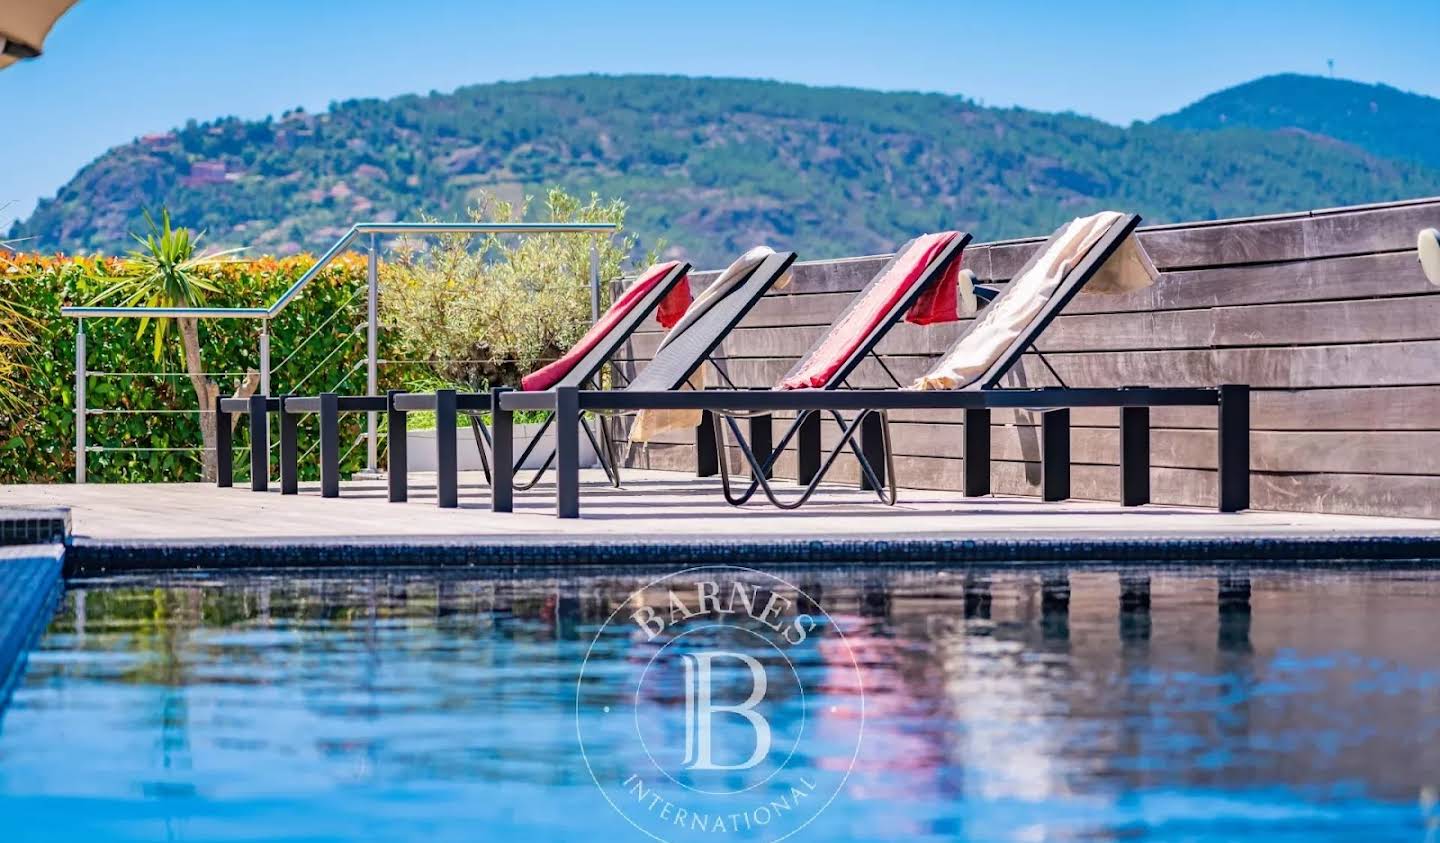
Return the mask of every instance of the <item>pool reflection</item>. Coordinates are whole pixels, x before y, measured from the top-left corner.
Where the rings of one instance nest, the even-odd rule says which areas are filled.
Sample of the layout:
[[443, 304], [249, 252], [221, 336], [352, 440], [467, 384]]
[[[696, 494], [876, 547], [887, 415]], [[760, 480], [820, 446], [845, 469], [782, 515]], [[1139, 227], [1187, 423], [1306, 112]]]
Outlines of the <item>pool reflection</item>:
[[[792, 614], [825, 609], [850, 648], [825, 629], [802, 656], [826, 698], [814, 727], [821, 733], [858, 714], [860, 690], [843, 669], [853, 651], [862, 669], [866, 737], [842, 795], [812, 827], [816, 835], [862, 839], [1104, 839], [1163, 832], [1204, 839], [1344, 836], [1363, 828], [1376, 838], [1425, 839], [1424, 789], [1440, 783], [1440, 579], [1427, 573], [1233, 570], [795, 570], [776, 571], [799, 588]], [[132, 839], [207, 815], [245, 826], [261, 804], [325, 811], [340, 823], [297, 832], [302, 839], [343, 839], [344, 829], [385, 837], [395, 799], [414, 800], [433, 839], [462, 839], [482, 820], [494, 829], [560, 839], [595, 830], [628, 831], [596, 795], [577, 754], [574, 723], [578, 667], [600, 626], [645, 578], [619, 575], [524, 577], [438, 572], [352, 573], [295, 576], [195, 575], [79, 582], [67, 595], [4, 719], [0, 754], [0, 825], [55, 820], [55, 801], [75, 800], [89, 811], [59, 819], [101, 839]], [[633, 670], [651, 655], [642, 637], [623, 631], [605, 635], [595, 649], [604, 670]], [[834, 770], [852, 759], [820, 753], [804, 760], [819, 770]]]

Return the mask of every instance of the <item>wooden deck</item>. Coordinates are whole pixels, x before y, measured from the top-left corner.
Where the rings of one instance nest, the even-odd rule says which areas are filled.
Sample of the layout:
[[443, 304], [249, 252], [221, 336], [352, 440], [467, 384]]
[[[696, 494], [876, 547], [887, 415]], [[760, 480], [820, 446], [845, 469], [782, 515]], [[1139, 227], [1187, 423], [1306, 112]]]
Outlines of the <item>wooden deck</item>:
[[480, 475], [462, 474], [460, 508], [445, 511], [435, 506], [433, 479], [413, 475], [409, 503], [387, 503], [383, 481], [345, 482], [340, 499], [322, 499], [312, 484], [293, 497], [197, 484], [135, 485], [41, 485], [0, 487], [0, 506], [66, 506], [72, 510], [75, 558], [98, 570], [116, 567], [387, 562], [649, 561], [669, 564], [725, 557], [775, 562], [793, 558], [850, 561], [986, 560], [990, 561], [1169, 560], [1336, 558], [1411, 558], [1440, 556], [1440, 523], [1431, 520], [1252, 511], [1225, 515], [1212, 510], [1152, 505], [1128, 510], [1110, 502], [1047, 503], [1023, 497], [966, 498], [953, 492], [903, 491], [898, 507], [881, 507], [870, 494], [836, 486], [800, 512], [788, 513], [757, 505], [736, 510], [723, 502], [716, 481], [674, 472], [630, 471], [625, 490], [610, 489], [596, 470], [584, 474], [582, 518], [564, 522], [553, 517], [553, 486], [517, 495], [513, 514], [491, 514], [487, 489]]

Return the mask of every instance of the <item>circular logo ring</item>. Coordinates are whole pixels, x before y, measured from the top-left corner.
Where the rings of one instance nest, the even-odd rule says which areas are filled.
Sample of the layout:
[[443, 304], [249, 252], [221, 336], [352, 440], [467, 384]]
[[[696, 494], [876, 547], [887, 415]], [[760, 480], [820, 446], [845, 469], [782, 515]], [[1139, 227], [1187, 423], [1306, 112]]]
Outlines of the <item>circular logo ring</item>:
[[[717, 565], [686, 568], [655, 578], [634, 591], [605, 619], [587, 648], [576, 687], [575, 711], [577, 739], [587, 771], [609, 805], [635, 829], [661, 843], [679, 843], [691, 839], [717, 839], [715, 832], [760, 832], [761, 839], [782, 841], [810, 825], [840, 794], [857, 760], [863, 734], [865, 707], [862, 669], [841, 628], [805, 590], [773, 574], [741, 566]], [[858, 716], [821, 718], [829, 746], [844, 745], [849, 758], [832, 751], [798, 752], [809, 731], [809, 705], [824, 695], [806, 691], [805, 671], [788, 652], [808, 643], [823, 678], [846, 673], [841, 684]], [[622, 681], [634, 684], [633, 693], [618, 693], [613, 681], [587, 681], [587, 670], [601, 640], [614, 636], [616, 621], [636, 624], [626, 637], [657, 649], [652, 654], [622, 660], [643, 665]], [[626, 699], [632, 708], [629, 730], [641, 752], [612, 752], [605, 759], [621, 766], [619, 775], [608, 768], [597, 769], [587, 747], [586, 729], [625, 730], [612, 718], [625, 712], [611, 710]], [[770, 667], [743, 648], [704, 647], [705, 641], [722, 639], [726, 633], [745, 642], [758, 637], [794, 681], [781, 687], [794, 693], [774, 693]], [[715, 735], [718, 722], [748, 737], [750, 750], [737, 765], [732, 751], [722, 762], [715, 757], [730, 748]], [[787, 750], [772, 753], [773, 718], [790, 727], [793, 739]], [[797, 756], [807, 758], [824, 753], [844, 765], [791, 765]], [[663, 612], [640, 599], [662, 587], [669, 602]], [[635, 770], [623, 775], [631, 762], [650, 765], [660, 775], [649, 782]], [[781, 797], [757, 804], [754, 792], [766, 784]], [[749, 688], [743, 700], [723, 699], [738, 687]], [[587, 704], [590, 694], [601, 694], [613, 704]], [[745, 776], [765, 764], [755, 774], [758, 780], [746, 781]], [[652, 752], [652, 742], [669, 753]], [[683, 754], [674, 750], [682, 735]], [[731, 588], [723, 595], [719, 578]], [[683, 729], [675, 723], [683, 711]]]

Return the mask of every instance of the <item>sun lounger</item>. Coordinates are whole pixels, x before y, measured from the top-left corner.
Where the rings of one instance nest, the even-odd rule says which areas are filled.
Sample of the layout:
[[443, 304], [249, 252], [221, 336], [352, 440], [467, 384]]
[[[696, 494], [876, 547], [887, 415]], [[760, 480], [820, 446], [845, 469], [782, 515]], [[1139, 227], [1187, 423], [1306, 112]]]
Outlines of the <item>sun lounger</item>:
[[[621, 391], [633, 390], [650, 392], [681, 390], [731, 331], [789, 270], [797, 256], [792, 252], [771, 252], [741, 274], [725, 292], [704, 303], [708, 306], [680, 321], [647, 366]], [[460, 412], [492, 411], [498, 396], [512, 391], [499, 387], [488, 393], [460, 393], [448, 390], [430, 394], [392, 393], [387, 407], [392, 430], [405, 428], [405, 412], [435, 410], [440, 425]], [[490, 432], [492, 493], [508, 500], [514, 491], [513, 472], [520, 460], [513, 459], [513, 427], [507, 414], [504, 427], [493, 427]], [[437, 467], [440, 506], [457, 505], [457, 473], [454, 455], [441, 452]], [[405, 455], [391, 448], [389, 470], [392, 500], [404, 500]], [[545, 463], [547, 467], [557, 460], [562, 466], [567, 455], [558, 448]], [[612, 484], [618, 477], [618, 467], [612, 467]], [[566, 383], [554, 389], [576, 388]]]
[[[280, 436], [281, 494], [297, 493], [298, 456], [294, 441], [299, 414], [318, 413], [321, 417], [320, 451], [322, 496], [333, 497], [339, 493], [339, 460], [338, 421], [333, 420], [339, 413], [388, 411], [386, 396], [344, 396], [326, 394], [312, 397], [287, 396], [281, 397], [252, 396], [247, 399], [217, 398], [216, 410], [219, 423], [218, 486], [230, 486], [233, 475], [229, 420], [232, 414], [249, 414], [252, 441], [268, 445], [268, 411], [281, 416]], [[526, 378], [540, 388], [593, 386], [599, 372], [637, 328], [685, 281], [691, 265], [673, 260], [649, 267], [607, 310], [564, 356]], [[268, 447], [251, 447], [252, 489], [262, 491], [268, 487]], [[450, 428], [437, 427], [437, 447], [442, 457], [454, 459], [454, 438], [443, 434]], [[397, 449], [403, 457], [405, 442], [392, 429], [389, 444], [393, 459]], [[472, 424], [477, 427], [477, 440], [482, 436], [478, 418], [472, 416]], [[604, 461], [607, 452], [595, 444]], [[594, 433], [587, 426], [586, 431], [594, 441]], [[607, 461], [607, 471], [614, 471]]]
[[[788, 410], [800, 414], [790, 433], [812, 428], [798, 439], [801, 481], [806, 485], [798, 501], [781, 502], [767, 476], [785, 439], [777, 444], [745, 442], [732, 418], [727, 421], [751, 470], [751, 489], [736, 495], [727, 488], [727, 499], [742, 503], [759, 487], [772, 502], [789, 509], [804, 503], [841, 451], [847, 449], [859, 456], [863, 475], [871, 487], [890, 486], [882, 501], [894, 502], [894, 474], [884, 437], [886, 410], [949, 409], [965, 411], [965, 491], [977, 495], [989, 493], [989, 411], [997, 407], [1048, 410], [1042, 417], [1042, 495], [1048, 500], [1065, 499], [1069, 493], [1069, 409], [1076, 407], [1120, 407], [1122, 503], [1133, 505], [1149, 501], [1149, 408], [1157, 406], [1215, 406], [1219, 414], [1218, 509], [1229, 512], [1249, 507], [1249, 389], [1239, 384], [1208, 388], [1000, 388], [1000, 381], [1065, 306], [1105, 265], [1137, 227], [1139, 216], [1119, 215], [1099, 232], [1072, 265], [1035, 301], [1015, 298], [1036, 293], [1032, 285], [1012, 283], [989, 303], [985, 313], [1028, 312], [1026, 320], [1007, 335], [996, 331], [992, 320], [978, 318], [945, 360], [958, 356], [976, 366], [953, 389], [837, 390], [827, 381], [808, 389], [712, 390], [702, 393], [590, 392], [566, 388], [547, 393], [506, 393], [495, 396], [495, 424], [506, 425], [513, 411], [545, 407], [557, 410], [559, 465], [556, 494], [557, 516], [578, 517], [579, 503], [575, 461], [577, 420], [581, 413], [629, 410], [651, 407], [702, 409], [716, 413], [762, 414]], [[860, 360], [850, 351], [826, 360], [811, 359], [819, 347], [790, 374], [831, 371], [848, 374]], [[841, 423], [841, 440], [823, 462], [820, 458], [818, 421], [809, 421], [821, 412], [833, 413]], [[1054, 234], [1015, 276], [1022, 280], [1072, 231], [1067, 224]], [[869, 443], [855, 444], [856, 435], [868, 424], [873, 432]], [[869, 352], [879, 337], [865, 334], [857, 347]], [[1006, 338], [1002, 347], [979, 347], [998, 333]], [[491, 506], [504, 512], [510, 500], [497, 498]], [[852, 420], [839, 417], [846, 410], [859, 414]]]

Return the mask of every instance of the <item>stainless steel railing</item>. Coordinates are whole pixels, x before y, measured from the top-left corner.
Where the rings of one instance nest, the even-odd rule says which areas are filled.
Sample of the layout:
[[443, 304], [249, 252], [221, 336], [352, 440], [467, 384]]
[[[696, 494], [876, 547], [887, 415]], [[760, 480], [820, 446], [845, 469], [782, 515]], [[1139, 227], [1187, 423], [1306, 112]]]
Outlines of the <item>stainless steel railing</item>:
[[[269, 324], [331, 263], [364, 235], [368, 235], [367, 254], [367, 305], [366, 344], [367, 394], [378, 393], [378, 280], [379, 238], [384, 235], [432, 236], [442, 234], [536, 234], [551, 233], [591, 235], [589, 276], [592, 320], [598, 319], [601, 296], [599, 246], [594, 236], [615, 234], [619, 226], [609, 223], [356, 223], [270, 306], [251, 308], [207, 308], [77, 306], [63, 307], [60, 314], [77, 320], [75, 363], [75, 482], [86, 482], [86, 454], [93, 449], [87, 442], [87, 341], [83, 321], [88, 318], [161, 318], [190, 317], [207, 320], [258, 319], [258, 363], [261, 394], [271, 394], [270, 337]], [[378, 464], [378, 413], [367, 413], [367, 472], [376, 472]]]

